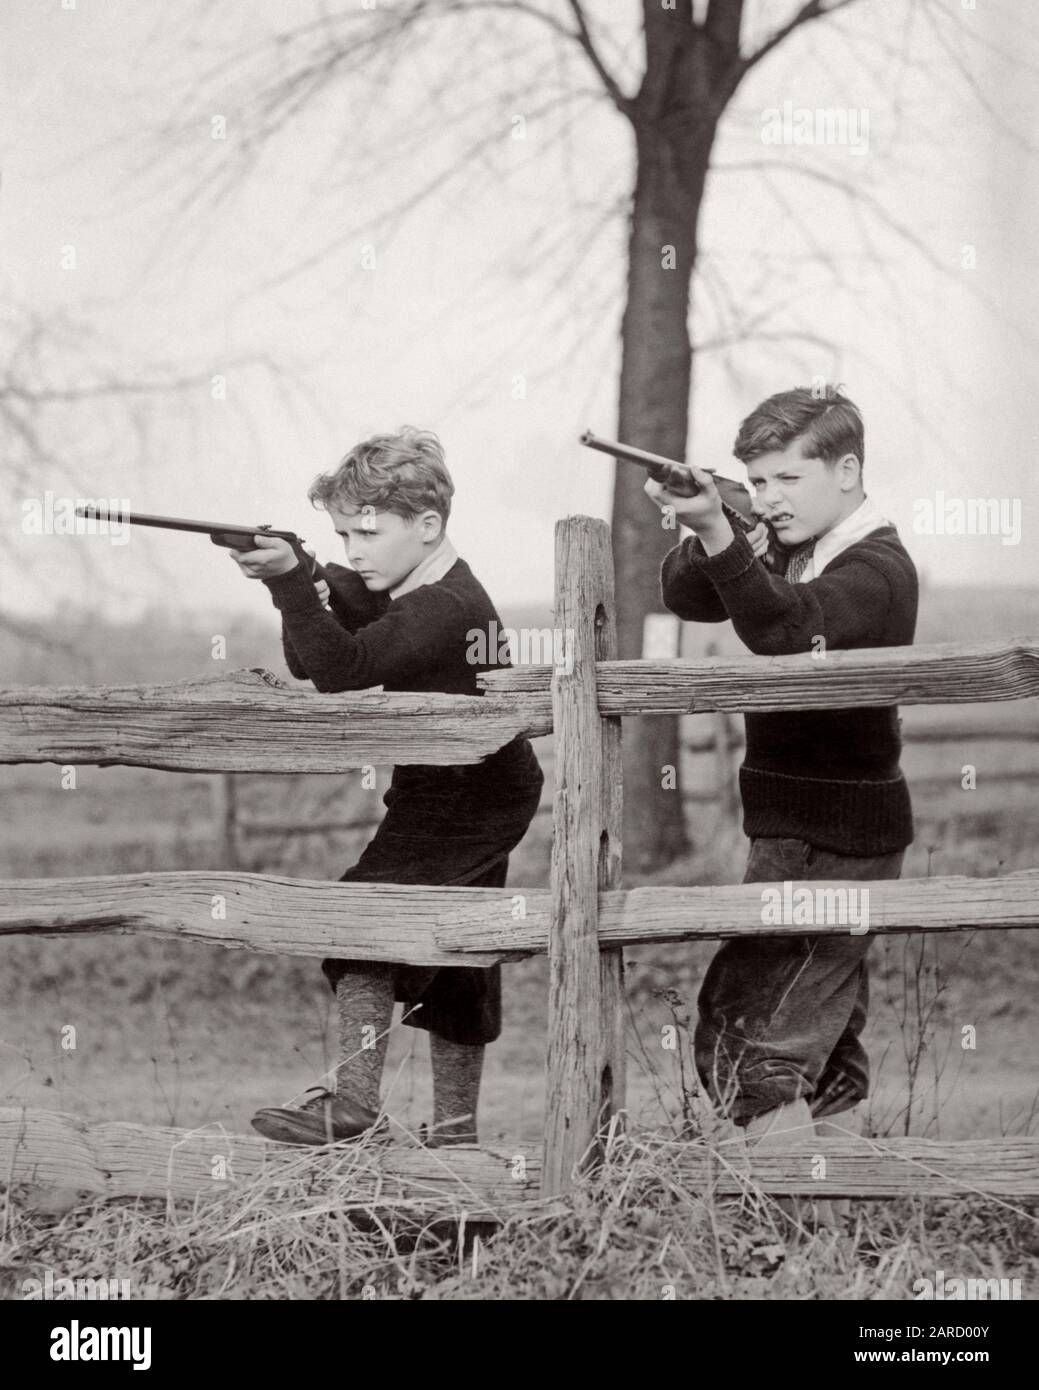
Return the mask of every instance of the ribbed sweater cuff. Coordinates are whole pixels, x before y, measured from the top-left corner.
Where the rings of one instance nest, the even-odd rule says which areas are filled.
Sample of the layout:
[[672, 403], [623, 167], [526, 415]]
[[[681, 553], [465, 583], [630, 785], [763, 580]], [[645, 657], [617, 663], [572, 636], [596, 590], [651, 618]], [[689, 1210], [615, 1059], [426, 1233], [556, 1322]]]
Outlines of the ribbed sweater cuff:
[[755, 557], [745, 532], [734, 526], [734, 539], [724, 550], [712, 555], [706, 554], [702, 547], [702, 541], [698, 547], [691, 544], [686, 548], [685, 557], [716, 584], [727, 582], [738, 577], [753, 565]]
[[284, 574], [262, 581], [270, 591], [273, 603], [282, 613], [311, 611], [315, 609], [323, 610], [314, 582], [306, 573], [302, 564], [297, 564], [293, 569]]
[[741, 766], [739, 773], [740, 789], [744, 809], [743, 832], [749, 837], [796, 837], [820, 848], [847, 855], [865, 857], [893, 852], [911, 844], [914, 839], [911, 802], [908, 787], [902, 774], [887, 781], [851, 781], [797, 777]]

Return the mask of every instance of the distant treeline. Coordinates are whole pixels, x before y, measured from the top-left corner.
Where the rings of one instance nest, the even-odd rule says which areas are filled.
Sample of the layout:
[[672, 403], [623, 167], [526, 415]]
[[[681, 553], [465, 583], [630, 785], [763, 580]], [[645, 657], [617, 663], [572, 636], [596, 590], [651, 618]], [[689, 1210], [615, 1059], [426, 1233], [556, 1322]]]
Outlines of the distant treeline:
[[[16, 620], [12, 627], [0, 626], [0, 681], [4, 686], [156, 683], [198, 678], [241, 667], [264, 666], [292, 683], [283, 659], [280, 637], [280, 619], [273, 607], [265, 617], [236, 613], [224, 620], [209, 614], [179, 615], [167, 609], [149, 609], [135, 621], [118, 623], [100, 618], [84, 606], [65, 610], [49, 621]], [[547, 607], [503, 610], [503, 622], [509, 626], [548, 626], [552, 620]], [[224, 638], [224, 659], [214, 659], [217, 638]]]
[[[235, 613], [222, 622], [219, 615], [181, 614], [166, 607], [151, 609], [135, 621], [118, 623], [102, 619], [84, 606], [66, 608], [49, 621], [17, 620], [15, 631], [0, 624], [0, 668], [3, 685], [36, 684], [56, 685], [161, 682], [202, 677], [223, 669], [263, 666], [289, 679], [282, 655], [278, 615], [272, 607], [268, 615]], [[1039, 633], [1039, 590], [1022, 587], [978, 588], [928, 588], [922, 589], [916, 642], [1000, 640]], [[502, 607], [502, 620], [505, 627], [543, 629], [552, 623], [547, 605]], [[687, 637], [716, 640], [723, 654], [745, 650], [729, 624], [691, 626]], [[215, 638], [224, 637], [227, 653], [222, 661], [213, 660]]]

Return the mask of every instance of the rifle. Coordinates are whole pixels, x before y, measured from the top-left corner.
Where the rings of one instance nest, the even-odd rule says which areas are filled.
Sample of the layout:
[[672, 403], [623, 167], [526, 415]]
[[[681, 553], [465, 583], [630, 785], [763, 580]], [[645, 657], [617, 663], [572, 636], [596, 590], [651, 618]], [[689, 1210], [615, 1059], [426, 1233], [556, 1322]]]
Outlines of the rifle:
[[[694, 497], [703, 490], [689, 469], [679, 461], [598, 436], [587, 429], [580, 437], [580, 444], [613, 456], [616, 460], [637, 465], [645, 469], [653, 479], [677, 497]], [[740, 483], [723, 476], [716, 475], [714, 469], [704, 469], [711, 473], [720, 496], [723, 511], [733, 525], [749, 533], [764, 519], [753, 512], [750, 492]], [[766, 564], [773, 569], [780, 568], [785, 551], [769, 526], [769, 548], [764, 558]]]
[[314, 581], [323, 580], [332, 588], [331, 579], [322, 566], [303, 549], [303, 539], [291, 531], [274, 529], [268, 524], [247, 526], [129, 512], [108, 512], [92, 506], [79, 506], [75, 508], [76, 515], [91, 519], [206, 534], [215, 545], [241, 552], [257, 549], [254, 538], [259, 533], [288, 541], [305, 571]]

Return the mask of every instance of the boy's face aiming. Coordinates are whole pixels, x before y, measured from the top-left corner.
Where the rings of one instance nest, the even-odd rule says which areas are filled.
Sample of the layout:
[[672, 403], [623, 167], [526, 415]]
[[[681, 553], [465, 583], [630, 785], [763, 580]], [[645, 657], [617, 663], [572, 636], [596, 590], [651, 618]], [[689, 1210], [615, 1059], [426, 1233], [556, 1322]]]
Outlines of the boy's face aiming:
[[437, 549], [443, 536], [443, 524], [440, 515], [431, 509], [414, 518], [405, 518], [396, 513], [369, 507], [343, 510], [329, 506], [327, 511], [338, 534], [343, 536], [348, 564], [360, 574], [367, 588], [374, 592], [386, 591], [399, 585], [415, 567]]
[[860, 464], [853, 454], [848, 454], [831, 464], [817, 458], [804, 458], [800, 439], [795, 439], [785, 449], [760, 455], [747, 463], [748, 478], [752, 488], [754, 510], [769, 522], [782, 546], [793, 547], [826, 533], [857, 508], [863, 499]]

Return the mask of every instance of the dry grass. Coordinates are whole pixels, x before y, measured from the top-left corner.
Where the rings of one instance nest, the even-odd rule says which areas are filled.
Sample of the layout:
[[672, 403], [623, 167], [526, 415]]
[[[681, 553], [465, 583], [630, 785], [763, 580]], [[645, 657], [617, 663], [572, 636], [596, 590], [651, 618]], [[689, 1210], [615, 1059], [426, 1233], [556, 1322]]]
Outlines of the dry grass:
[[346, 1144], [327, 1150], [305, 1150], [278, 1171], [186, 1205], [117, 1201], [86, 1203], [63, 1211], [61, 1196], [41, 1206], [26, 1192], [10, 1194], [0, 1252], [0, 1286], [8, 1298], [20, 1298], [27, 1278], [130, 1278], [130, 1297], [180, 1299], [477, 1299], [510, 1300], [781, 1299], [848, 1300], [913, 1298], [913, 1281], [942, 1269], [967, 1277], [1015, 1277], [1027, 1291], [1039, 1283], [1039, 1236], [1034, 1207], [971, 1200], [859, 1204], [845, 1230], [795, 1234], [775, 1203], [750, 1186], [742, 1198], [721, 1200], [682, 1187], [674, 1175], [675, 1134], [670, 1130], [615, 1135], [600, 1171], [580, 1182], [567, 1199], [512, 1215], [498, 1227], [471, 1221], [462, 1198], [431, 1213], [413, 1201], [387, 1196], [377, 1211], [356, 1201], [358, 1169], [378, 1162], [376, 1154]]

